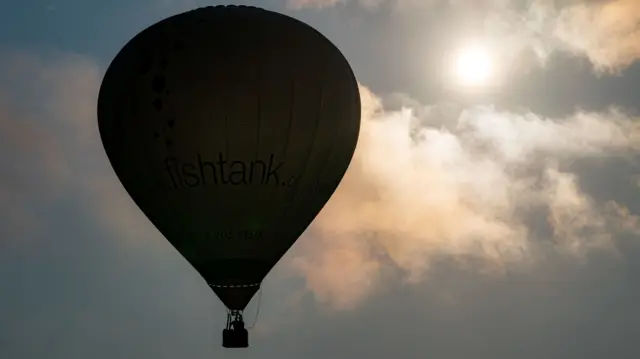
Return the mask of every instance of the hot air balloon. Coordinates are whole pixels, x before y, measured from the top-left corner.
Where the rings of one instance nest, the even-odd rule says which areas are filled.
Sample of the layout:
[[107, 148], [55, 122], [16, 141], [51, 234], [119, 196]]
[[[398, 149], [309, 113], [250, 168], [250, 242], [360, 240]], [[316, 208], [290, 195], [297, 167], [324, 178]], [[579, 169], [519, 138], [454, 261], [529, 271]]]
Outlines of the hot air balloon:
[[279, 13], [248, 6], [216, 6], [197, 9], [169, 17], [150, 26], [131, 39], [115, 57], [107, 69], [100, 88], [97, 108], [100, 137], [114, 172], [132, 199], [159, 231], [200, 274], [228, 309], [228, 321], [223, 333], [223, 347], [248, 347], [248, 336], [241, 314], [271, 269], [302, 234], [332, 195], [350, 164], [359, 137], [361, 108], [357, 81], [345, 57], [327, 38], [305, 23]]

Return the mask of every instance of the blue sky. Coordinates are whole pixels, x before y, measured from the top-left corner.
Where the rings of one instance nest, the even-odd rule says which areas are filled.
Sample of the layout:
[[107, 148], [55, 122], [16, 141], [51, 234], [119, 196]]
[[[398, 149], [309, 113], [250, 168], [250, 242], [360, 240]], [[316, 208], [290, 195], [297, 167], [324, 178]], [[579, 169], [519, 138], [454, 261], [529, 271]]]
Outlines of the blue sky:
[[[95, 105], [102, 74], [121, 46], [143, 28], [169, 15], [211, 3], [195, 0], [97, 1], [29, 1], [0, 4], [0, 357], [9, 359], [52, 358], [200, 358], [204, 357], [311, 358], [603, 358], [631, 358], [640, 355], [637, 340], [640, 260], [638, 202], [640, 133], [637, 120], [640, 76], [640, 5], [634, 0], [576, 0], [559, 6], [544, 0], [451, 1], [447, 0], [274, 1], [254, 3], [305, 20], [335, 42], [349, 60], [362, 87], [363, 127], [355, 158], [340, 188], [306, 233], [264, 281], [258, 324], [251, 332], [252, 347], [242, 352], [221, 349], [220, 332], [226, 311], [200, 277], [161, 236], [128, 198], [108, 164], [97, 133]], [[470, 40], [485, 44], [497, 84], [470, 97], [463, 86], [445, 80], [455, 66], [444, 60]], [[256, 301], [247, 308], [247, 322], [252, 325]]]

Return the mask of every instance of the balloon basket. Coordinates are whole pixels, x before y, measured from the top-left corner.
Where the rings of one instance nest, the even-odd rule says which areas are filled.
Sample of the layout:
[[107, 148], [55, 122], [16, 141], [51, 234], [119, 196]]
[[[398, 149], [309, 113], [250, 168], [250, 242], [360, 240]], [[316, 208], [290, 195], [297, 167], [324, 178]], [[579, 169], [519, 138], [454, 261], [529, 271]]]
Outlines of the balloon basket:
[[248, 341], [248, 332], [244, 325], [243, 319], [241, 311], [229, 311], [227, 318], [227, 325], [223, 332], [223, 341], [222, 345], [226, 348], [246, 348], [249, 346]]

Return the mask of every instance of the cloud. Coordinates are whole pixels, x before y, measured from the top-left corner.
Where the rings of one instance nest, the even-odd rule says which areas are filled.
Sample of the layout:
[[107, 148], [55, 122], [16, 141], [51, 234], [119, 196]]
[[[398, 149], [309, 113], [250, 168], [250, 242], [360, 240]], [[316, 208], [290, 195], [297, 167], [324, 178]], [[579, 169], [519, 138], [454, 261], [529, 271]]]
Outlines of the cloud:
[[[613, 157], [632, 158], [638, 149], [637, 124], [620, 110], [597, 113], [578, 112], [569, 118], [549, 119], [530, 113], [503, 112], [490, 107], [464, 108], [452, 103], [424, 105], [403, 95], [383, 99], [362, 86], [363, 122], [361, 137], [351, 168], [331, 201], [320, 214], [300, 248], [287, 257], [285, 265], [304, 275], [306, 285], [319, 301], [335, 308], [352, 308], [373, 291], [382, 290], [391, 277], [413, 283], [424, 281], [440, 260], [453, 260], [459, 268], [473, 268], [489, 275], [504, 274], [509, 268], [537, 266], [546, 253], [562, 253], [571, 258], [582, 258], [591, 250], [616, 251], [617, 235], [638, 236], [637, 218], [623, 203], [598, 201], [580, 188], [580, 177], [566, 166], [576, 159], [599, 161]], [[42, 208], [55, 211], [56, 206], [74, 197], [114, 238], [128, 238], [127, 245], [142, 246], [145, 238], [155, 238], [157, 232], [123, 190], [110, 167], [99, 140], [95, 117], [95, 104], [101, 71], [93, 60], [74, 54], [36, 55], [16, 52], [5, 55], [0, 80], [2, 96], [2, 152], [14, 155], [1, 157], [6, 174], [0, 183], [3, 227], [5, 242], [43, 226]]]
[[[463, 19], [458, 22], [467, 26], [471, 23], [481, 27], [487, 37], [494, 38], [503, 46], [508, 58], [514, 57], [513, 52], [521, 53], [532, 52], [543, 64], [553, 51], [562, 51], [588, 57], [598, 71], [616, 72], [632, 65], [640, 56], [640, 2], [633, 0], [571, 0], [558, 2], [549, 0], [487, 0], [483, 1], [471, 0], [433, 0], [427, 1], [405, 0], [362, 0], [358, 1], [336, 0], [288, 0], [288, 6], [293, 9], [310, 8], [320, 9], [345, 4], [356, 4], [369, 10], [376, 10], [384, 3], [396, 9], [405, 9], [413, 12], [424, 11], [425, 16], [434, 11], [445, 13], [453, 19]], [[470, 36], [478, 36], [478, 27], [470, 30]]]
[[341, 0], [287, 0], [287, 6], [293, 9], [310, 8], [321, 8], [334, 6], [338, 4], [344, 2]]
[[595, 0], [590, 1], [578, 2], [565, 7], [556, 12], [557, 16], [553, 34], [559, 39], [568, 45], [571, 50], [577, 53], [585, 53], [599, 69], [608, 70], [616, 70], [627, 67], [640, 58], [640, 2], [633, 0]]
[[[502, 274], [509, 266], [536, 266], [545, 252], [562, 253], [569, 258], [579, 258], [592, 249], [616, 250], [615, 237], [622, 232], [638, 234], [637, 219], [623, 205], [615, 202], [599, 203], [579, 187], [578, 175], [567, 169], [574, 160], [599, 161], [614, 157], [632, 158], [637, 155], [639, 125], [618, 110], [601, 113], [577, 113], [569, 118], [549, 119], [530, 113], [499, 112], [490, 106], [456, 110], [452, 104], [426, 106], [415, 110], [406, 106], [393, 110], [384, 109], [382, 100], [363, 87], [362, 95], [364, 110], [361, 137], [351, 166], [339, 188], [313, 224], [309, 239], [304, 241], [306, 248], [292, 263], [306, 276], [308, 286], [322, 300], [338, 308], [350, 308], [366, 294], [375, 289], [390, 268], [400, 269], [408, 282], [419, 282], [441, 258], [452, 258], [460, 265], [493, 274]], [[534, 222], [535, 216], [542, 216], [543, 221]]]
[[[389, 4], [398, 9], [422, 7], [427, 7], [448, 0], [287, 0], [286, 3], [288, 8], [296, 10], [307, 8], [320, 9], [337, 6], [342, 6], [354, 4], [369, 10], [373, 10], [377, 9], [382, 5]], [[475, 0], [475, 2], [480, 2], [483, 0]]]
[[0, 149], [3, 154], [0, 159], [4, 174], [0, 180], [0, 197], [2, 201], [2, 226], [7, 232], [3, 238], [18, 238], [42, 226], [46, 218], [36, 215], [43, 210], [72, 199], [80, 198], [88, 213], [93, 213], [98, 222], [110, 231], [125, 231], [131, 234], [148, 234], [151, 229], [120, 185], [112, 171], [100, 142], [97, 126], [95, 107], [102, 72], [95, 61], [82, 55], [63, 53], [36, 54], [17, 51], [5, 51], [0, 62], [0, 91], [2, 95], [0, 103]]

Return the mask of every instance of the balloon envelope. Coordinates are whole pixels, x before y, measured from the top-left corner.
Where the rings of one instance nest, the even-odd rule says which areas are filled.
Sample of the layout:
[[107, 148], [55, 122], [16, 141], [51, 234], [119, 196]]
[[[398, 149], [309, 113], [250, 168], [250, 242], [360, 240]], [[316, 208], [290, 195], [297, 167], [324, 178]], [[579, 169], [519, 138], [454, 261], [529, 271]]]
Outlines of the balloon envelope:
[[218, 6], [194, 10], [165, 19], [144, 30], [127, 43], [111, 63], [101, 85], [98, 102], [98, 119], [101, 138], [112, 167], [129, 195], [157, 228], [203, 277], [229, 309], [243, 310], [266, 275], [309, 225], [336, 189], [350, 163], [358, 138], [360, 126], [360, 100], [357, 82], [347, 61], [332, 43], [308, 25], [287, 16], [253, 7]]

